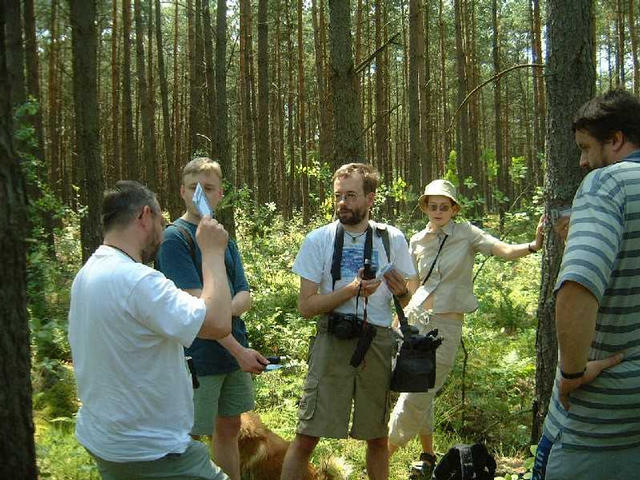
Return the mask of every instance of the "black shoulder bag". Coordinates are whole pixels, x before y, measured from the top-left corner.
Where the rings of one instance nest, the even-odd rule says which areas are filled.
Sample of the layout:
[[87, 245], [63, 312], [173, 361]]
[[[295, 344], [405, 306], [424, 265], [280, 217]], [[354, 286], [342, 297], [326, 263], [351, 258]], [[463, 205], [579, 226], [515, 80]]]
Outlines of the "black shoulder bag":
[[[436, 374], [436, 350], [442, 342], [442, 338], [438, 336], [438, 329], [432, 330], [425, 335], [420, 335], [415, 327], [409, 325], [399, 300], [394, 295], [394, 302], [404, 339], [396, 359], [396, 364], [392, 374], [390, 389], [397, 392], [425, 392], [434, 387]], [[438, 251], [422, 284], [426, 283], [432, 272], [448, 236], [446, 234], [439, 246]]]

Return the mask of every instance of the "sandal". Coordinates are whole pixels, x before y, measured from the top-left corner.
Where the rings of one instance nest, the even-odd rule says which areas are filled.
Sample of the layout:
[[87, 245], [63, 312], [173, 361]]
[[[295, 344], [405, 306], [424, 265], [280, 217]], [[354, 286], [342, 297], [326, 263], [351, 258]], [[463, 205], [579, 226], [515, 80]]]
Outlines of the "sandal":
[[436, 456], [426, 452], [422, 452], [419, 457], [419, 461], [412, 463], [411, 468], [410, 480], [430, 480], [436, 463]]

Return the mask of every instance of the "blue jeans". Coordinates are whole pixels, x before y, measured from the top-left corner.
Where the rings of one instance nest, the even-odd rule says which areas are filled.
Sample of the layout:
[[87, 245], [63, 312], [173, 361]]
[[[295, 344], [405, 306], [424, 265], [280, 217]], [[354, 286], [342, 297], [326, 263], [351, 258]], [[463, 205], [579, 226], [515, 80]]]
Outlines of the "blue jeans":
[[553, 444], [547, 437], [543, 434], [540, 439], [537, 449], [533, 469], [531, 480], [544, 480], [550, 451]]

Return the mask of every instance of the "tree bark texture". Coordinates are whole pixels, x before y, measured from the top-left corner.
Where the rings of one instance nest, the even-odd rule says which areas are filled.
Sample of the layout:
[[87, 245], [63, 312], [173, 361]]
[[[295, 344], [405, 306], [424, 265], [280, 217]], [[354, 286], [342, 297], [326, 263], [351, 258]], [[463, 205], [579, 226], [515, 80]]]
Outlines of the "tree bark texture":
[[[12, 112], [10, 94], [0, 96], [0, 226], [0, 256], [5, 274], [0, 279], [0, 316], [3, 320], [3, 327], [0, 331], [0, 349], [3, 353], [0, 359], [0, 406], [0, 459], [0, 478], [23, 480], [31, 480], [37, 478], [32, 409], [30, 371], [30, 348], [26, 292], [26, 246], [25, 239], [28, 233], [27, 199], [25, 185], [17, 155], [12, 144]], [[10, 92], [12, 84], [7, 69], [7, 44], [5, 34], [7, 15], [6, 3], [0, 2], [0, 92]], [[19, 17], [9, 21], [19, 23]]]
[[330, 21], [329, 36], [331, 71], [331, 77], [334, 111], [334, 163], [339, 165], [350, 162], [364, 161], [364, 141], [362, 137], [363, 125], [362, 112], [356, 89], [356, 78], [353, 61], [350, 18], [350, 0], [329, 0]]
[[256, 155], [258, 198], [259, 205], [269, 201], [271, 184], [269, 173], [270, 158], [269, 137], [269, 62], [268, 47], [269, 37], [267, 0], [258, 0], [258, 21], [257, 25], [258, 33], [258, 106]]
[[[570, 204], [582, 177], [579, 165], [580, 154], [575, 142], [571, 127], [574, 114], [579, 107], [593, 96], [595, 89], [595, 66], [593, 61], [592, 20], [592, 2], [588, 0], [549, 0], [547, 16], [548, 26], [546, 86], [548, 107], [547, 128], [547, 155], [548, 160], [545, 185], [546, 197], [546, 211]], [[538, 414], [533, 418], [532, 441], [536, 443], [541, 433], [541, 426], [547, 411], [552, 389], [557, 359], [557, 342], [555, 330], [555, 304], [553, 289], [560, 265], [563, 248], [559, 243], [556, 235], [547, 228], [541, 276], [541, 286], [538, 309], [538, 326], [536, 342], [536, 400], [538, 407], [533, 410]]]
[[82, 181], [82, 189], [86, 194], [87, 213], [81, 224], [81, 232], [83, 263], [102, 242], [101, 219], [101, 211], [103, 188], [102, 165], [100, 155], [98, 121], [96, 50], [97, 39], [95, 19], [96, 11], [96, 0], [71, 0], [72, 49], [73, 53], [73, 87], [75, 111], [76, 144], [77, 154], [84, 167], [84, 177]]

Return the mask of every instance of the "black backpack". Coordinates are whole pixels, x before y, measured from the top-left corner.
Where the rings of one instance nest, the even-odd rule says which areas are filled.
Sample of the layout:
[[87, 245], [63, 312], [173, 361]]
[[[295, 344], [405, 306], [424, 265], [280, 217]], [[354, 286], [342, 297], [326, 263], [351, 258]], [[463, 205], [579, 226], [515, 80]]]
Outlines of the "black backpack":
[[480, 443], [472, 445], [457, 445], [451, 448], [438, 464], [435, 469], [432, 476], [433, 480], [493, 480], [496, 468], [496, 464], [495, 460], [484, 445]]

